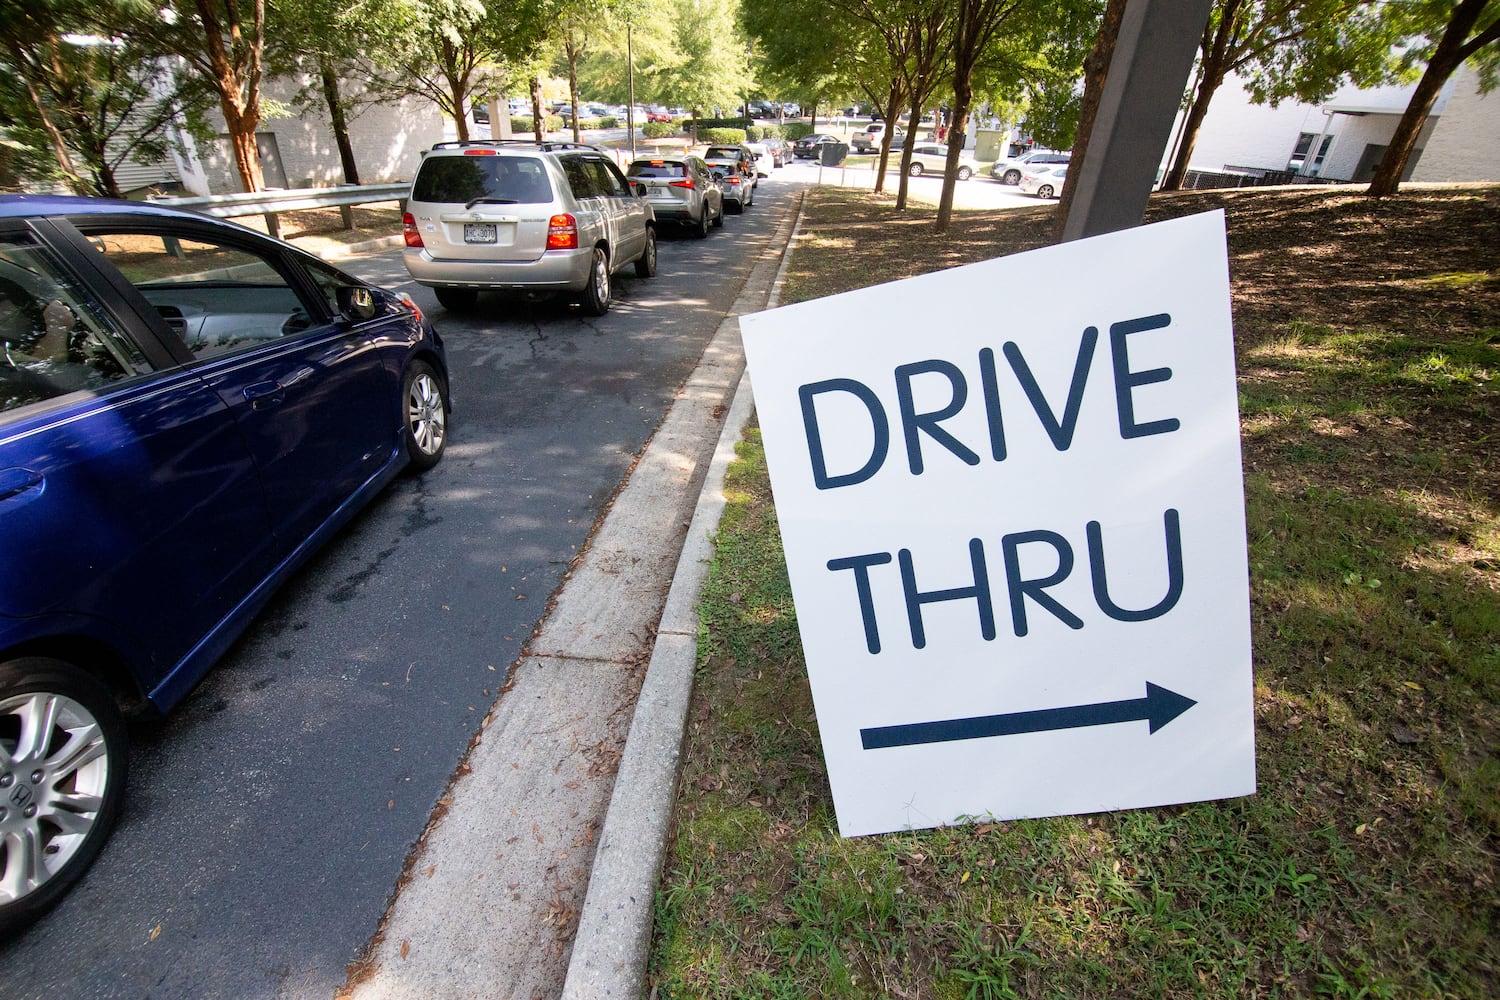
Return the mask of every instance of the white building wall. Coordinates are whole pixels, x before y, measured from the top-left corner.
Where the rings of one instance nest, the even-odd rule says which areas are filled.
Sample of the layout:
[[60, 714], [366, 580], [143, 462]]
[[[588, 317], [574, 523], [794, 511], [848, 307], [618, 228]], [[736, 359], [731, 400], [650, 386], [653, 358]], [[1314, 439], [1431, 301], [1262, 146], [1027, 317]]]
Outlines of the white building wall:
[[[1231, 76], [1215, 93], [1197, 139], [1189, 164], [1190, 170], [1221, 171], [1227, 166], [1251, 167], [1285, 171], [1300, 132], [1320, 133], [1326, 120], [1317, 107], [1294, 102], [1284, 102], [1276, 108], [1252, 104], [1248, 92]], [[1164, 170], [1171, 166], [1184, 115], [1179, 113], [1172, 132], [1173, 140], [1161, 165]]]
[[1479, 91], [1477, 74], [1466, 64], [1455, 75], [1456, 82], [1443, 117], [1433, 131], [1413, 175], [1413, 181], [1500, 181], [1500, 89], [1483, 95]]
[[[395, 104], [366, 106], [348, 125], [361, 183], [393, 183], [413, 177], [422, 152], [443, 138], [443, 120], [439, 111], [431, 102], [408, 97]], [[332, 128], [325, 108], [319, 103], [293, 117], [263, 119], [257, 133], [273, 137], [287, 187], [330, 186], [344, 183], [342, 167]], [[243, 191], [226, 129], [204, 154], [200, 170], [213, 194]], [[266, 82], [265, 97], [272, 102], [289, 103], [301, 83], [297, 80], [279, 79]], [[281, 186], [281, 178], [267, 168], [266, 186]], [[222, 116], [214, 116], [222, 126]], [[345, 80], [344, 86], [356, 86]]]
[[[1300, 133], [1334, 137], [1318, 176], [1343, 181], [1352, 180], [1368, 145], [1388, 145], [1415, 85], [1368, 88], [1343, 87], [1321, 106], [1285, 101], [1278, 107], [1251, 104], [1248, 93], [1233, 75], [1216, 91], [1189, 162], [1190, 169], [1213, 172], [1235, 167], [1286, 170]], [[1413, 178], [1417, 180], [1500, 180], [1500, 94], [1478, 95], [1476, 74], [1465, 66], [1446, 85], [1416, 145], [1421, 152]], [[1162, 170], [1169, 168], [1176, 147], [1170, 145], [1162, 160]], [[1175, 144], [1182, 118], [1180, 113], [1172, 134]]]

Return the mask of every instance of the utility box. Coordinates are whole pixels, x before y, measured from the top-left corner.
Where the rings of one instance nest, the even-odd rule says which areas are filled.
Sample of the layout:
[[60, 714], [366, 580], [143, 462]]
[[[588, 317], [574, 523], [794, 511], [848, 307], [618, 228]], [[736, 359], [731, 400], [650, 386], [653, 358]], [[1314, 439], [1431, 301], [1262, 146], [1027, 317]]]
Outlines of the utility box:
[[839, 142], [826, 143], [819, 146], [820, 158], [820, 165], [826, 167], [837, 167], [842, 165], [847, 157], [849, 149], [848, 144]]
[[992, 162], [1004, 158], [1008, 149], [1010, 134], [1008, 129], [993, 129], [981, 128], [976, 130], [976, 142], [974, 156], [976, 160], [983, 162]]

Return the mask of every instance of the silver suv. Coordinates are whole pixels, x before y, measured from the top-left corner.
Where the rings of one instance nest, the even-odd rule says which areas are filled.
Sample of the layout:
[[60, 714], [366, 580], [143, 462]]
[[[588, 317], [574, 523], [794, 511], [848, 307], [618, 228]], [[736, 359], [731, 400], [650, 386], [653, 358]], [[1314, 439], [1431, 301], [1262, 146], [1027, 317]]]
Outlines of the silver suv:
[[604, 150], [574, 143], [495, 140], [439, 143], [426, 153], [413, 182], [403, 220], [406, 268], [418, 283], [432, 287], [444, 308], [457, 311], [473, 308], [482, 289], [575, 295], [588, 315], [602, 315], [610, 308], [612, 273], [634, 262], [636, 275], [650, 278], [656, 271], [657, 252], [654, 214], [644, 192], [629, 183]]
[[1009, 185], [1019, 185], [1023, 172], [1047, 166], [1066, 165], [1070, 162], [1071, 152], [1034, 149], [1018, 157], [1000, 159], [991, 169], [991, 176]]
[[680, 222], [697, 238], [707, 237], [710, 226], [721, 227], [724, 223], [724, 206], [722, 192], [707, 163], [697, 156], [686, 155], [678, 157], [663, 157], [634, 160], [626, 173], [632, 183], [644, 186], [657, 220]]

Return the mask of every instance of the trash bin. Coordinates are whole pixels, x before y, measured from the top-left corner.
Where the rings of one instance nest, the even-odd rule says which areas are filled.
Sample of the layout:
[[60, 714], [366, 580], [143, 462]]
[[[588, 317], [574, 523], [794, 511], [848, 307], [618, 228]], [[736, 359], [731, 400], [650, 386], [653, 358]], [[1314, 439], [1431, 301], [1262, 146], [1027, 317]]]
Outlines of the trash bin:
[[820, 160], [820, 165], [826, 167], [837, 167], [843, 164], [848, 154], [849, 147], [846, 143], [836, 142], [834, 143], [826, 143], [819, 146]]

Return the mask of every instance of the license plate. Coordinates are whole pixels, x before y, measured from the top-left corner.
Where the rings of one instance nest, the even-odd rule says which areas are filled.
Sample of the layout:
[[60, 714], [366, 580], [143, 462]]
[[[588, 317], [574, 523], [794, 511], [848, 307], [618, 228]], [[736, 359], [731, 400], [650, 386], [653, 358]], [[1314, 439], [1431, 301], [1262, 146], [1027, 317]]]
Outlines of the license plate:
[[493, 244], [497, 242], [497, 225], [493, 223], [469, 223], [464, 225], [464, 242], [470, 244]]

